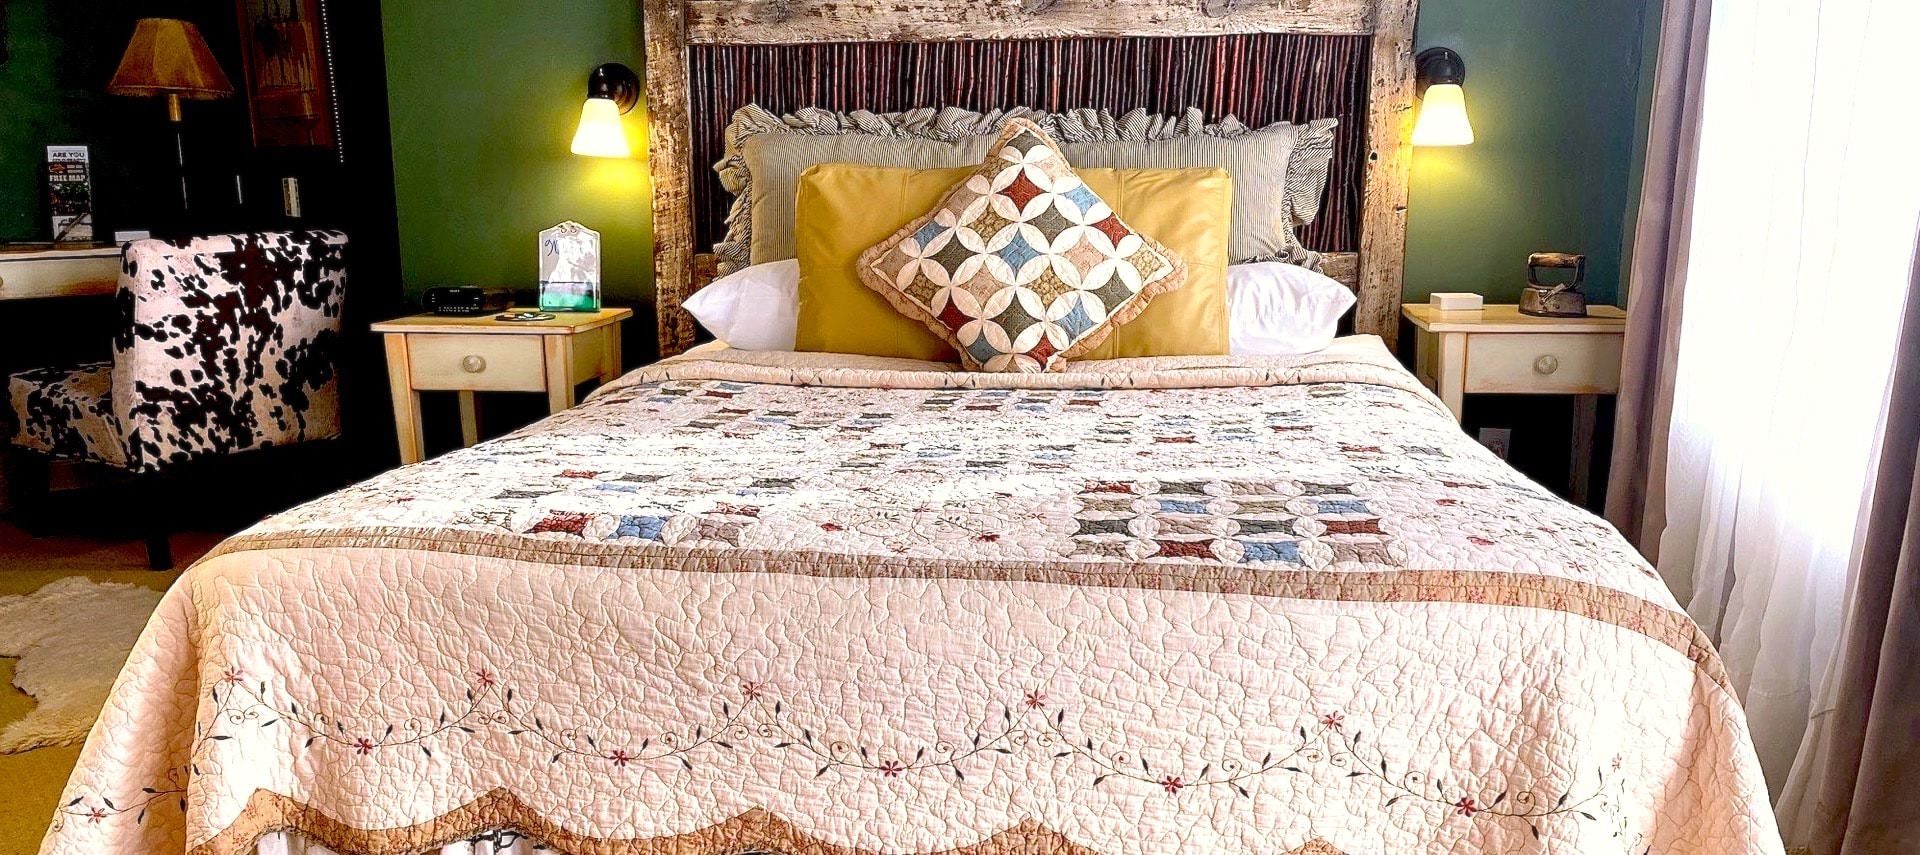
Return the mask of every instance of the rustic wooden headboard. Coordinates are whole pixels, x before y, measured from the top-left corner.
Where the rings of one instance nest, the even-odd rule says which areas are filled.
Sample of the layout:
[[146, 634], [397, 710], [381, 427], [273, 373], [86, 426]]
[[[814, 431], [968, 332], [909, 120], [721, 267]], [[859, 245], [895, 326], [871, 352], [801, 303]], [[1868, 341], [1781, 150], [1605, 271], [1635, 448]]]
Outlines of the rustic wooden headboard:
[[[710, 93], [692, 91], [693, 69], [708, 74], [730, 47], [769, 52], [731, 58], [737, 63], [807, 61], [807, 52], [774, 47], [957, 42], [1076, 41], [1154, 37], [1221, 37], [1248, 34], [1288, 34], [1297, 44], [1282, 46], [1295, 55], [1321, 56], [1311, 41], [1324, 40], [1329, 55], [1364, 64], [1364, 122], [1350, 123], [1343, 148], [1353, 149], [1343, 161], [1338, 152], [1328, 195], [1331, 208], [1357, 197], [1358, 209], [1328, 219], [1325, 261], [1327, 272], [1356, 290], [1355, 332], [1379, 334], [1391, 343], [1397, 334], [1414, 89], [1412, 35], [1418, 0], [643, 0], [653, 202], [655, 281], [660, 355], [681, 353], [695, 342], [695, 326], [681, 303], [712, 276], [713, 260], [700, 241], [711, 238], [712, 223], [701, 223], [718, 205], [705, 191], [717, 130], [711, 103], [694, 106]], [[1242, 79], [1275, 101], [1337, 91], [1354, 98], [1356, 81], [1338, 79], [1338, 62], [1291, 62], [1276, 77], [1233, 68], [1235, 86]], [[1227, 69], [1205, 63], [1222, 51], [1195, 50], [1198, 73], [1225, 74]], [[1240, 61], [1267, 56], [1237, 43], [1228, 47]], [[1359, 37], [1365, 54], [1355, 56], [1347, 46]], [[861, 104], [870, 110], [898, 109], [881, 104]], [[1222, 104], [1247, 104], [1249, 98], [1228, 98]], [[861, 60], [889, 54], [866, 50]], [[1070, 105], [1020, 104], [1044, 109]], [[1129, 104], [1149, 103], [1144, 92]]]

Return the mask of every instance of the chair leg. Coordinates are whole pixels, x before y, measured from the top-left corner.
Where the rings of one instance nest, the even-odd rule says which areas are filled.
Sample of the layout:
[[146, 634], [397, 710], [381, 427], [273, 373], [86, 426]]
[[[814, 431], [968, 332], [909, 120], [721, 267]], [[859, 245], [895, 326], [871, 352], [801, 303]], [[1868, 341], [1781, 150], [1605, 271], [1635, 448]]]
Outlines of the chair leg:
[[153, 570], [159, 571], [172, 570], [174, 562], [171, 551], [169, 536], [167, 532], [163, 530], [148, 532], [146, 539], [146, 545], [149, 567]]
[[12, 452], [9, 456], [14, 464], [9, 471], [7, 487], [14, 517], [30, 535], [39, 536], [43, 533], [50, 515], [47, 508], [52, 499], [49, 470], [51, 462], [46, 456], [36, 452]]
[[167, 472], [136, 474], [133, 493], [144, 512], [144, 533], [149, 566], [153, 571], [172, 570], [174, 563], [169, 539], [175, 517], [166, 510], [171, 507], [170, 501], [178, 501], [178, 496], [168, 496], [170, 487], [177, 487], [179, 482]]

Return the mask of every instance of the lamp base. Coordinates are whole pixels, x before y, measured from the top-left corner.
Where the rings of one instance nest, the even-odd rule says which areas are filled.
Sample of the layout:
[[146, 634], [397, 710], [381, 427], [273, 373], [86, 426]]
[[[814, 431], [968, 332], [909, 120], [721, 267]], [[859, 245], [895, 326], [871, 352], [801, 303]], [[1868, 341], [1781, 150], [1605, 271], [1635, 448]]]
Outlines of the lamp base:
[[181, 97], [177, 94], [169, 94], [165, 95], [165, 101], [169, 128], [172, 133], [175, 152], [175, 164], [180, 196], [180, 208], [183, 213], [189, 209], [188, 178], [185, 159], [184, 124], [184, 116]]

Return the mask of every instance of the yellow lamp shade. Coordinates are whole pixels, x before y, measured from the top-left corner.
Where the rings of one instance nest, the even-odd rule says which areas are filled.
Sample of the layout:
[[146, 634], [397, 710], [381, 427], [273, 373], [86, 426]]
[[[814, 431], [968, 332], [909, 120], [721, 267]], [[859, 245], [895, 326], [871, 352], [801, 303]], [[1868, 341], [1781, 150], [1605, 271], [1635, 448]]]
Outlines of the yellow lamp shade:
[[1458, 84], [1429, 85], [1424, 95], [1412, 137], [1413, 144], [1420, 146], [1451, 146], [1466, 145], [1474, 142], [1474, 134], [1466, 111], [1463, 88]]
[[578, 126], [571, 144], [571, 151], [575, 154], [598, 157], [623, 158], [631, 157], [631, 151], [618, 104], [609, 98], [587, 98], [583, 105]]
[[218, 64], [195, 25], [181, 19], [145, 18], [139, 20], [121, 61], [106, 89], [112, 94], [137, 97], [168, 96], [191, 99], [215, 99], [233, 95], [234, 88]]

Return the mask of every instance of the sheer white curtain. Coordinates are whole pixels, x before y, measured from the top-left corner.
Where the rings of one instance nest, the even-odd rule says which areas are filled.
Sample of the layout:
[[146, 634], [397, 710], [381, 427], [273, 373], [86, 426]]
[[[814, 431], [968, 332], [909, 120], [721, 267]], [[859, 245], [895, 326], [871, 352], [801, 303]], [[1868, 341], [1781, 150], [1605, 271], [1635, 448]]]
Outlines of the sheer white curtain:
[[1920, 207], [1920, 121], [1916, 121], [1914, 38], [1920, 27], [1918, 0], [1715, 0], [1708, 39], [1700, 148], [1667, 476], [1668, 523], [1660, 542], [1658, 569], [1719, 647], [1746, 708], [1771, 788], [1778, 794], [1791, 767], [1838, 634], [1856, 530], [1871, 470]]

